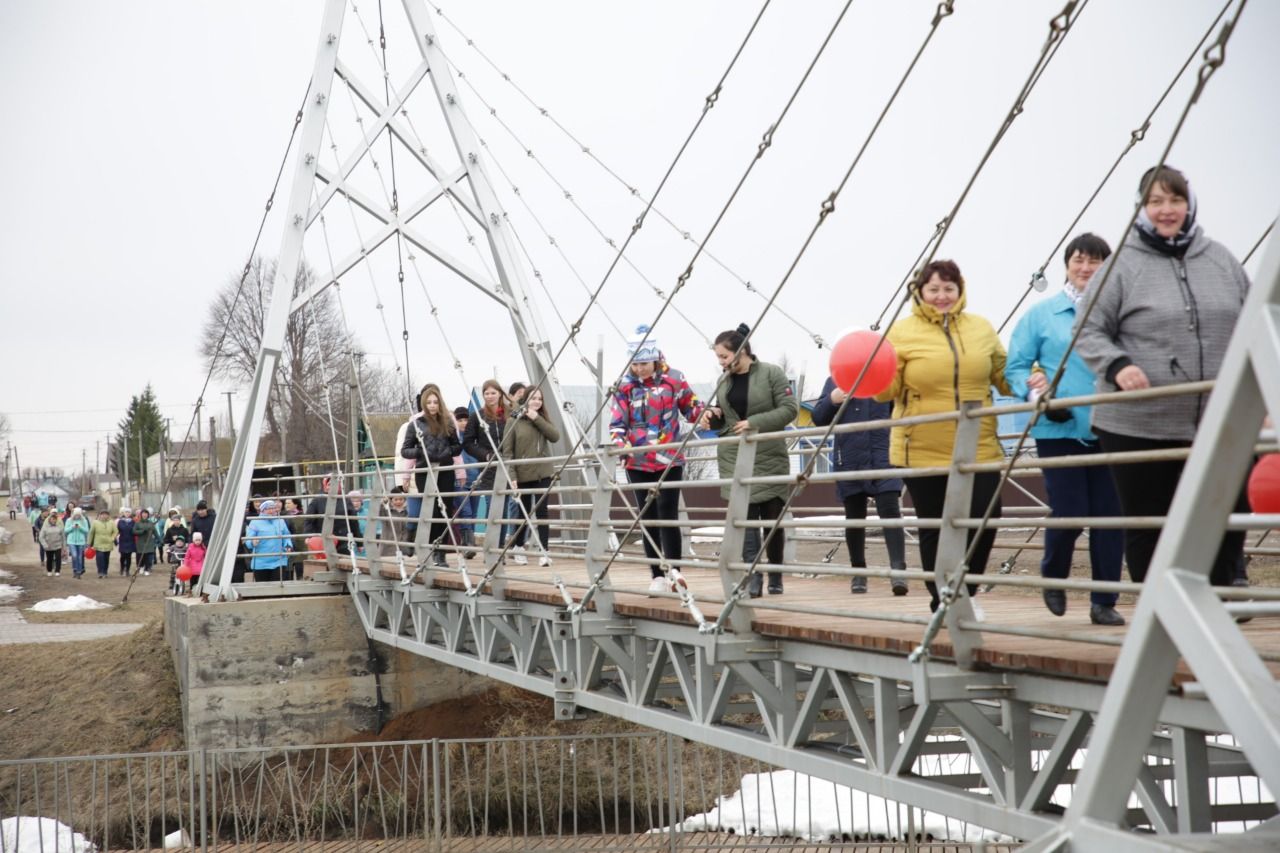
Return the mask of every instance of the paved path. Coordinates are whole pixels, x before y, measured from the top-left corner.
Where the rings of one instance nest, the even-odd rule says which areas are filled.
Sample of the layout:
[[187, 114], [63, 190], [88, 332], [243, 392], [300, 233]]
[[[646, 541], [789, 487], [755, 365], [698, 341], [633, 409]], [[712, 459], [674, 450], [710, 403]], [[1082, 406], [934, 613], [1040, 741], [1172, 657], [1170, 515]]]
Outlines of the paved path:
[[64, 624], [43, 622], [39, 623], [27, 622], [17, 607], [0, 607], [0, 644], [16, 644], [96, 640], [130, 633], [142, 627], [142, 623], [120, 623], [92, 624], [86, 623]]
[[[0, 645], [54, 642], [88, 641], [128, 634], [142, 627], [142, 623], [76, 623], [28, 622], [17, 606], [0, 607]], [[5, 517], [2, 525], [15, 533], [7, 553], [1, 557], [15, 577], [4, 578], [0, 582], [22, 586], [22, 577], [16, 566], [20, 563], [38, 572], [34, 564], [36, 555], [29, 528], [24, 521], [10, 521]]]

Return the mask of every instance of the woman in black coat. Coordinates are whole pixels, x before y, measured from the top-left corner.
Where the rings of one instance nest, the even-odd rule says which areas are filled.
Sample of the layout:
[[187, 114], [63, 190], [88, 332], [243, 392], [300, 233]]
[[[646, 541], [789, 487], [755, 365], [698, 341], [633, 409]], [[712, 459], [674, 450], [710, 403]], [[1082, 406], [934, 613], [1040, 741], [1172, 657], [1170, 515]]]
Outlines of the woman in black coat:
[[[834, 435], [833, 465], [837, 471], [880, 470], [889, 468], [889, 432], [887, 428], [841, 433]], [[868, 497], [874, 500], [880, 519], [901, 518], [900, 499], [903, 483], [901, 478], [837, 481], [837, 493], [844, 506], [846, 519], [865, 519]], [[888, 420], [892, 413], [892, 402], [879, 403], [872, 399], [855, 398], [848, 403], [840, 417], [840, 424]], [[816, 426], [829, 426], [846, 395], [836, 385], [833, 379], [828, 378], [811, 414]], [[886, 526], [883, 530], [892, 569], [906, 569], [904, 529]], [[844, 531], [851, 567], [866, 568], [865, 527], [849, 527]], [[905, 579], [895, 578], [890, 581], [893, 595], [907, 595], [908, 587]], [[851, 593], [866, 593], [867, 578], [853, 577], [851, 583]]]
[[[438, 386], [429, 383], [421, 390], [420, 397], [421, 413], [411, 421], [401, 448], [401, 456], [415, 461], [415, 475], [418, 491], [425, 494], [429, 466], [452, 466], [462, 447], [452, 415], [444, 403]], [[436, 488], [441, 497], [437, 503], [429, 535], [433, 546], [443, 545], [449, 527], [448, 523], [452, 501], [451, 493], [455, 490], [456, 476], [454, 470], [436, 470]], [[436, 566], [447, 566], [444, 551], [434, 547], [433, 559]]]

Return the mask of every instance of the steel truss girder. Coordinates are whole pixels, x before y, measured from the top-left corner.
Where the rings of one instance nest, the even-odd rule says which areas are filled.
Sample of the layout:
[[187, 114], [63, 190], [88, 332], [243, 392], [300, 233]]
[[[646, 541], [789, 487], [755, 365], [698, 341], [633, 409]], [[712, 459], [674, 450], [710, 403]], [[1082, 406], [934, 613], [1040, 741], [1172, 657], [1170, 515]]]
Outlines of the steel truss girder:
[[[1042, 836], [1057, 829], [1058, 817], [1045, 808], [1057, 787], [1078, 778], [1070, 763], [1087, 741], [1106, 686], [1072, 683], [1067, 696], [1051, 689], [1056, 679], [1013, 673], [965, 674], [979, 685], [975, 698], [956, 694], [953, 685], [960, 668], [937, 660], [915, 667], [899, 656], [770, 638], [707, 634], [690, 625], [577, 613], [550, 604], [470, 595], [460, 590], [433, 589], [354, 574], [347, 585], [367, 633], [377, 641], [556, 699], [556, 717], [566, 720], [585, 708], [678, 734], [683, 737], [1024, 838]], [[1204, 759], [1185, 763], [1190, 776], [1178, 765], [1148, 766], [1134, 787], [1144, 808], [1126, 814], [1126, 820], [1170, 832], [1211, 819], [1223, 820], [1230, 808], [1209, 806], [1202, 799], [1186, 814], [1169, 807], [1160, 780], [1173, 779], [1179, 791], [1205, 790], [1212, 777], [1248, 774], [1249, 767], [1238, 750], [1205, 744], [1204, 733], [1221, 722], [1202, 708], [1205, 702], [1169, 695], [1159, 713], [1162, 721], [1175, 727], [1171, 735], [1153, 735], [1147, 754], [1164, 758], [1192, 752]], [[923, 776], [917, 758], [942, 754], [970, 754], [979, 772]], [[1044, 695], [1072, 709], [1065, 717], [1035, 708]], [[1273, 805], [1234, 807], [1257, 820], [1270, 815]], [[753, 729], [725, 719], [751, 713], [760, 721]], [[1047, 753], [1037, 773], [1032, 771], [1031, 751]]]

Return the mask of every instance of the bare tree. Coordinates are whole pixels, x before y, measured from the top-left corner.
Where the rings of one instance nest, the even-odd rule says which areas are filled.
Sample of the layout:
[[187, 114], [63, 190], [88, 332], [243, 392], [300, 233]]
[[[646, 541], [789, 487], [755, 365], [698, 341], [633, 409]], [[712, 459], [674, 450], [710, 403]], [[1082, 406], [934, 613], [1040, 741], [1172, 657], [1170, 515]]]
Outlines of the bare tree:
[[[307, 306], [291, 314], [287, 323], [282, 360], [269, 393], [266, 414], [267, 428], [279, 438], [286, 461], [326, 457], [332, 453], [325, 391], [337, 380], [345, 388], [346, 360], [343, 356], [354, 348], [345, 332], [336, 304], [327, 292], [312, 298]], [[200, 342], [200, 353], [215, 377], [241, 382], [251, 381], [255, 373], [276, 271], [276, 262], [255, 257], [241, 287], [241, 275], [237, 272], [219, 291], [209, 309]], [[293, 289], [294, 297], [316, 281], [313, 271], [303, 265], [296, 276]], [[346, 406], [334, 412], [346, 423]]]

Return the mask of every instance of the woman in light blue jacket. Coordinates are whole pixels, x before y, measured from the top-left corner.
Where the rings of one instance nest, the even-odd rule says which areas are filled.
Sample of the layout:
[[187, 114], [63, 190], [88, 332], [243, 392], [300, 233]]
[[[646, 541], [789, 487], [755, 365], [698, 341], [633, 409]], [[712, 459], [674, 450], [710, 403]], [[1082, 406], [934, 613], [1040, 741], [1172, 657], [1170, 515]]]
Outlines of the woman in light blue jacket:
[[279, 517], [280, 505], [275, 499], [261, 501], [259, 510], [262, 514], [249, 521], [244, 539], [247, 548], [253, 552], [251, 564], [255, 583], [277, 581], [281, 580], [281, 569], [287, 567], [292, 546], [292, 534], [283, 518]]
[[[1093, 274], [1111, 253], [1108, 244], [1101, 238], [1087, 232], [1074, 238], [1064, 250], [1067, 280], [1062, 292], [1033, 306], [1016, 325], [1010, 344], [1005, 375], [1014, 395], [1033, 400], [1047, 389], [1071, 342], [1077, 312]], [[1121, 515], [1121, 508], [1109, 466], [1086, 465], [1077, 467], [1043, 469], [1052, 517], [1105, 517]], [[1083, 406], [1045, 412], [1031, 431], [1040, 458], [1100, 453], [1099, 442], [1090, 427], [1091, 407]], [[1124, 537], [1121, 530], [1092, 529], [1089, 540], [1092, 578], [1097, 581], [1118, 581], [1121, 577]], [[1078, 529], [1046, 529], [1041, 567], [1042, 577], [1058, 579], [1068, 578], [1076, 539], [1082, 531]], [[1059, 398], [1087, 395], [1094, 392], [1096, 378], [1079, 355], [1071, 352], [1055, 394]], [[1092, 592], [1090, 615], [1093, 624], [1124, 625], [1124, 619], [1115, 611], [1116, 593]], [[1056, 617], [1064, 615], [1066, 607], [1065, 591], [1047, 589], [1042, 593], [1047, 607]]]
[[85, 572], [85, 550], [89, 540], [91, 524], [78, 505], [72, 512], [65, 526], [66, 543], [72, 564], [73, 574], [76, 579], [80, 579]]

